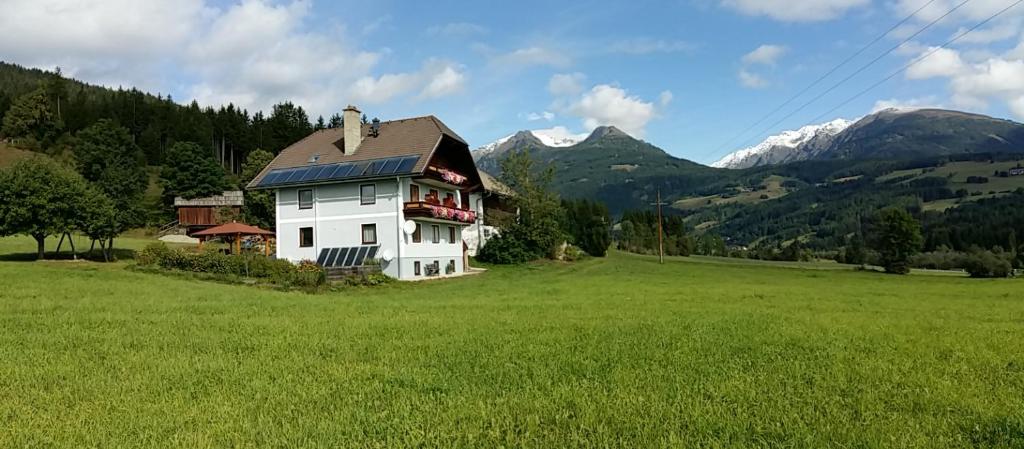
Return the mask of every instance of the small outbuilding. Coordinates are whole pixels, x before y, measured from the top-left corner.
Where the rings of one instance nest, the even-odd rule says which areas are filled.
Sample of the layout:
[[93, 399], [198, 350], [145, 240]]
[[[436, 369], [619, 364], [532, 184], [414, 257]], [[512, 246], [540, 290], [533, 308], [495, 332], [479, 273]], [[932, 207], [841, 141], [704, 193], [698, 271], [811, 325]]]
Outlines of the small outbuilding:
[[244, 196], [242, 191], [226, 191], [222, 194], [209, 197], [190, 199], [185, 199], [181, 197], [176, 197], [174, 203], [177, 219], [177, 226], [185, 230], [187, 234], [192, 235], [197, 231], [215, 226], [226, 220], [222, 218], [218, 222], [218, 218], [227, 215], [236, 217], [241, 214], [242, 207], [244, 203]]

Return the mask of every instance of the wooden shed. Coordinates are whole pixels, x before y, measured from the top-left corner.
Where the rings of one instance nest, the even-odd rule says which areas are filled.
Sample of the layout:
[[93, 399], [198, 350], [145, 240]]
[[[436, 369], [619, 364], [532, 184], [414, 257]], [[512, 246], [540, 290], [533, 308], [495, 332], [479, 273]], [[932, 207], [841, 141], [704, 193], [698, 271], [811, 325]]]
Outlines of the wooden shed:
[[240, 214], [244, 201], [243, 191], [227, 191], [220, 195], [193, 199], [175, 198], [174, 203], [179, 227], [184, 228], [190, 234], [196, 231], [218, 225], [218, 215], [225, 210], [236, 216]]

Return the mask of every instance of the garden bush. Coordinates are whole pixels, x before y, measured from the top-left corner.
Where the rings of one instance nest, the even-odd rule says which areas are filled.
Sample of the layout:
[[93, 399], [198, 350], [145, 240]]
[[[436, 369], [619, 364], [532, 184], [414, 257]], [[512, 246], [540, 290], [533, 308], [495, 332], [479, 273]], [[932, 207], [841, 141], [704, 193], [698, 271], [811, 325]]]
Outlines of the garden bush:
[[136, 260], [139, 265], [157, 267], [166, 270], [171, 270], [262, 279], [274, 284], [290, 287], [316, 287], [326, 284], [326, 273], [323, 268], [310, 261], [304, 261], [297, 265], [293, 264], [286, 260], [273, 259], [257, 254], [228, 255], [214, 250], [195, 252], [182, 249], [171, 249], [162, 243], [155, 243], [147, 246], [137, 254]]
[[997, 278], [1008, 277], [1012, 275], [1013, 271], [1011, 264], [1007, 259], [999, 256], [990, 251], [976, 251], [968, 256], [964, 262], [964, 267], [971, 277], [978, 278]]

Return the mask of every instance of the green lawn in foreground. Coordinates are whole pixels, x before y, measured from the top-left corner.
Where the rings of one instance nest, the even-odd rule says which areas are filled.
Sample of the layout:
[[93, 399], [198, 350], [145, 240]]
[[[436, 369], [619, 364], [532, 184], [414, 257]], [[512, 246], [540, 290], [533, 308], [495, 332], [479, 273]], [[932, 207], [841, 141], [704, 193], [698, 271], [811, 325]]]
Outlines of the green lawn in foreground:
[[654, 258], [615, 254], [575, 264], [496, 268], [480, 276], [425, 283], [404, 283], [327, 295], [278, 292], [132, 272], [91, 263], [0, 262], [0, 447], [358, 447], [917, 447], [921, 448], [1024, 447], [1024, 282], [935, 276], [894, 277], [881, 274], [673, 260], [661, 267]]

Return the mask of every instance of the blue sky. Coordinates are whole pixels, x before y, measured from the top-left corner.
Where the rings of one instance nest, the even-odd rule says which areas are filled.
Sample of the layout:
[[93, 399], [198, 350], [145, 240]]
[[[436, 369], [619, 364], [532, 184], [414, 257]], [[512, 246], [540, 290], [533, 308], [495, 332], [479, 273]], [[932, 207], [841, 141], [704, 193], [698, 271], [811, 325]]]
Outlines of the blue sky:
[[[106, 85], [131, 85], [210, 105], [232, 102], [255, 111], [282, 100], [296, 101], [315, 115], [334, 112], [353, 102], [370, 116], [388, 119], [435, 113], [477, 147], [520, 129], [563, 128], [566, 133], [583, 133], [600, 124], [613, 124], [678, 156], [709, 164], [734, 149], [755, 144], [767, 134], [803, 126], [868, 86], [1016, 0], [970, 0], [951, 15], [804, 110], [770, 128], [782, 116], [957, 5], [963, 0], [703, 0], [664, 2], [477, 2], [188, 0], [108, 1], [6, 0], [0, 24], [12, 38], [0, 42], [0, 59], [46, 69], [58, 65], [74, 77]], [[856, 118], [884, 106], [940, 106], [1024, 120], [1023, 4], [862, 97], [819, 119]], [[738, 134], [892, 25], [927, 3], [919, 14], [797, 101], [746, 134]]]

